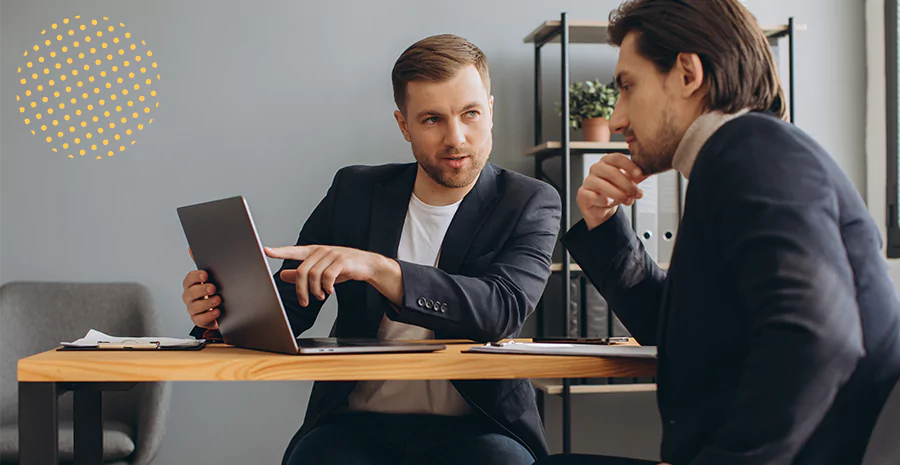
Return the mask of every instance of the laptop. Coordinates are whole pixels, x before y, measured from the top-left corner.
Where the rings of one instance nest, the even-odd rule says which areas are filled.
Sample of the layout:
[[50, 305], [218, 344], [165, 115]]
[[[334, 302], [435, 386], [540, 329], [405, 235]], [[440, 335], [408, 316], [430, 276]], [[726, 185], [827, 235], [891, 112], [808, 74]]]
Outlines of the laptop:
[[352, 338], [295, 338], [276, 286], [247, 203], [243, 197], [239, 196], [177, 208], [177, 212], [197, 268], [208, 271], [209, 282], [216, 286], [217, 293], [222, 299], [218, 324], [225, 343], [239, 347], [288, 354], [386, 353], [391, 352], [430, 352], [445, 349], [444, 344]]

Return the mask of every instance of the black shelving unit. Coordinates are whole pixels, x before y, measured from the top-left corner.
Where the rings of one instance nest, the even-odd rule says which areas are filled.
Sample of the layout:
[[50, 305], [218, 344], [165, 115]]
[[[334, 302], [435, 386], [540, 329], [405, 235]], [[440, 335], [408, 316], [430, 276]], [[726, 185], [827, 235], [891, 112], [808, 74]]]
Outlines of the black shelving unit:
[[[627, 145], [621, 142], [600, 143], [588, 142], [572, 142], [569, 122], [570, 108], [568, 88], [570, 82], [569, 65], [570, 44], [607, 44], [607, 23], [600, 21], [571, 21], [564, 11], [558, 20], [546, 21], [525, 38], [524, 42], [534, 46], [534, 147], [527, 150], [526, 155], [533, 156], [535, 177], [549, 183], [559, 191], [562, 205], [561, 234], [566, 232], [571, 222], [572, 200], [570, 196], [572, 184], [571, 159], [573, 154], [602, 154], [618, 152], [628, 153]], [[553, 264], [553, 273], [561, 276], [559, 315], [563, 320], [563, 334], [545, 335], [548, 302], [541, 299], [536, 309], [537, 336], [568, 336], [570, 332], [570, 318], [572, 302], [572, 279], [579, 279], [579, 337], [587, 337], [585, 302], [587, 281], [579, 267], [573, 266], [568, 251], [560, 245], [561, 262]], [[560, 47], [560, 100], [561, 104], [560, 127], [560, 141], [548, 141], [544, 140], [543, 110], [542, 51], [544, 46], [558, 42]], [[585, 385], [573, 386], [571, 380], [565, 378], [559, 382], [535, 381], [539, 392], [538, 401], [542, 419], [544, 415], [544, 395], [561, 395], [563, 406], [563, 453], [571, 453], [571, 397], [572, 393], [641, 392], [655, 390], [655, 385]], [[794, 122], [794, 39], [797, 31], [805, 30], [805, 26], [797, 26], [791, 17], [786, 25], [762, 28], [772, 44], [786, 37], [788, 42], [788, 100], [790, 120]], [[561, 179], [555, 180], [546, 175], [545, 162], [559, 158]], [[613, 316], [607, 305], [608, 328], [612, 326]], [[681, 180], [679, 176], [679, 193], [682, 192]], [[632, 227], [636, 217], [632, 213]]]

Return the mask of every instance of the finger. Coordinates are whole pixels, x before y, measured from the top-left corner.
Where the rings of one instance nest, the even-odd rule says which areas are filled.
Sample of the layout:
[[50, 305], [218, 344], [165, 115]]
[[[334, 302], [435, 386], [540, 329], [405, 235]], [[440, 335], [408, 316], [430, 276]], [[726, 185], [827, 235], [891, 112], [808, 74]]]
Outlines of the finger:
[[347, 280], [337, 281], [342, 276], [344, 269], [342, 265], [339, 261], [336, 261], [322, 274], [322, 288], [330, 295], [335, 293], [334, 284]]
[[[593, 175], [589, 175], [581, 186], [585, 189], [596, 193], [603, 198], [603, 203], [597, 204], [603, 206], [603, 205], [610, 206], [614, 203], [630, 205], [633, 200], [641, 197], [640, 192], [633, 194], [625, 191], [605, 178]], [[631, 181], [624, 181], [629, 183]]]
[[632, 180], [639, 183], [648, 177], [644, 175], [642, 169], [627, 156], [620, 153], [612, 153], [614, 154], [609, 154], [603, 157], [599, 163], [604, 162], [617, 168], [624, 170], [627, 176]]
[[[189, 304], [198, 298], [203, 296], [198, 296], [198, 289], [203, 289], [204, 284], [195, 284], [185, 288], [182, 295], [182, 300], [186, 305]], [[206, 291], [202, 291], [204, 295]]]
[[[185, 293], [181, 295], [181, 300], [186, 305], [190, 305], [195, 302], [205, 300], [207, 299], [215, 293], [215, 287], [206, 287], [213, 285], [209, 284], [195, 284], [183, 292]], [[213, 292], [209, 292], [211, 288]]]
[[296, 283], [297, 273], [296, 269], [291, 270], [284, 270], [280, 272], [280, 276], [282, 280], [288, 283]]
[[183, 289], [187, 289], [196, 284], [199, 284], [204, 282], [208, 279], [208, 275], [206, 271], [202, 270], [194, 270], [187, 274], [183, 281]]
[[205, 299], [212, 296], [216, 294], [216, 289], [214, 285], [209, 283], [199, 284], [193, 286], [187, 290], [185, 294], [189, 300], [185, 303], [190, 303], [197, 300], [201, 299]]
[[621, 191], [631, 196], [637, 197], [642, 193], [637, 184], [634, 182], [618, 168], [611, 165], [600, 162], [591, 167], [590, 175], [607, 181], [615, 186]]
[[221, 297], [217, 296], [213, 296], [208, 299], [199, 299], [187, 305], [187, 310], [190, 315], [197, 315], [207, 311], [220, 305], [221, 305], [222, 301]]
[[287, 259], [301, 261], [305, 260], [319, 249], [319, 246], [289, 246], [287, 247], [278, 247], [274, 248], [268, 247], [264, 247], [264, 250], [267, 256], [278, 259]]
[[[643, 190], [639, 187], [638, 187], [638, 191], [636, 195], [635, 194], [635, 199], [639, 199], [643, 198]], [[629, 176], [625, 173], [625, 171], [620, 169], [620, 173], [621, 171], [623, 175]], [[634, 181], [638, 186], [641, 181]], [[643, 178], [646, 179], [646, 177]]]
[[639, 187], [623, 169], [613, 165], [601, 161], [592, 166], [590, 172], [591, 175], [604, 179], [615, 185], [621, 190], [630, 195], [637, 195], [640, 191]]
[[590, 214], [602, 215], [608, 215], [610, 210], [615, 207], [616, 204], [611, 199], [599, 195], [594, 192], [585, 190], [586, 191], [579, 191], [579, 195], [584, 195], [586, 200], [585, 204], [582, 208], [582, 212], [586, 218]]
[[[631, 177], [632, 181], [639, 185], [644, 181], [650, 177], [650, 175], [647, 175], [643, 173], [636, 177]], [[639, 189], [639, 194], [643, 195], [643, 191]]]
[[217, 308], [198, 314], [194, 315], [191, 319], [196, 326], [201, 327], [208, 329], [213, 329], [213, 327], [217, 327], [216, 319], [220, 316], [220, 310]]
[[337, 258], [335, 253], [328, 253], [320, 259], [318, 261], [310, 270], [308, 274], [309, 292], [316, 296], [320, 300], [325, 300], [325, 293], [322, 286], [322, 276], [326, 271], [335, 261]]
[[309, 270], [316, 265], [319, 260], [327, 253], [327, 249], [323, 248], [319, 248], [304, 260], [302, 264], [297, 269], [297, 275], [295, 283], [296, 292], [301, 306], [307, 306], [309, 301], [309, 285], [308, 278]]
[[609, 197], [587, 189], [582, 187], [577, 194], [580, 200], [579, 208], [590, 210], [598, 209], [603, 210], [608, 210], [613, 206], [615, 201]]
[[598, 195], [599, 200], [595, 206], [608, 207], [613, 206], [613, 203], [622, 204], [632, 201], [634, 197], [623, 191], [608, 181], [604, 179], [594, 176], [588, 176], [581, 187]]

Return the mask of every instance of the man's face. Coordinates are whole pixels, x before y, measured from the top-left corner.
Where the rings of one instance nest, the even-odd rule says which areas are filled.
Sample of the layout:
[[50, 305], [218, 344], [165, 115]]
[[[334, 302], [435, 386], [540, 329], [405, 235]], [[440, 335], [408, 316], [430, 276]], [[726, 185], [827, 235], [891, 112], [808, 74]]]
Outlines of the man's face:
[[424, 171], [439, 185], [449, 188], [466, 187], [475, 181], [489, 158], [492, 148], [492, 113], [493, 97], [489, 96], [481, 77], [474, 65], [460, 69], [452, 78], [442, 82], [414, 81], [407, 85], [406, 112], [395, 111], [395, 116], [406, 140], [410, 142], [415, 158]]
[[685, 116], [690, 114], [689, 105], [682, 97], [683, 85], [679, 85], [680, 74], [676, 67], [669, 73], [662, 74], [651, 61], [639, 55], [636, 46], [639, 32], [628, 33], [622, 43], [616, 68], [616, 82], [621, 94], [610, 122], [612, 132], [623, 133], [632, 155], [632, 160], [648, 175], [662, 172], [671, 169], [674, 154], [687, 128], [693, 120], [687, 121]]

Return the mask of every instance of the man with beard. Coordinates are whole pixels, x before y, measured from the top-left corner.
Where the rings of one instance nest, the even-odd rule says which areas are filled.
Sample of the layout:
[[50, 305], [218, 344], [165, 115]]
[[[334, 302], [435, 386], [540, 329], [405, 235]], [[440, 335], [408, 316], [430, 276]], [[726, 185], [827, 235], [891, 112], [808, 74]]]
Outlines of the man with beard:
[[[592, 167], [576, 198], [585, 219], [566, 234], [564, 241], [574, 258], [640, 344], [658, 346], [658, 404], [662, 421], [661, 460], [676, 465], [859, 465], [877, 417], [900, 374], [900, 299], [888, 274], [879, 232], [858, 192], [830, 155], [804, 132], [783, 120], [784, 99], [767, 39], [750, 13], [736, 0], [630, 0], [610, 16], [609, 37], [620, 48], [615, 80], [622, 92], [610, 124], [628, 142], [632, 157], [610, 154]], [[630, 205], [642, 195], [638, 185], [648, 176], [675, 168], [689, 181], [684, 212], [668, 272], [662, 271], [645, 252], [619, 205]], [[585, 456], [558, 456], [539, 464], [625, 464], [637, 461]]]
[[[268, 256], [285, 260], [275, 279], [294, 332], [298, 335], [312, 326], [325, 299], [337, 293], [338, 315], [331, 334], [338, 337], [377, 337], [383, 339], [465, 339], [491, 341], [516, 336], [538, 302], [550, 273], [551, 255], [559, 231], [561, 211], [559, 195], [549, 185], [487, 163], [492, 149], [493, 101], [486, 57], [476, 46], [455, 35], [438, 35], [421, 40], [402, 53], [391, 72], [397, 110], [394, 115], [403, 136], [410, 144], [417, 163], [341, 168], [328, 192], [302, 227], [296, 247], [266, 248]], [[285, 452], [284, 463], [294, 465], [417, 463], [446, 464], [529, 464], [548, 452], [530, 381], [526, 380], [468, 381], [427, 380], [414, 381], [317, 382], [313, 388], [304, 423]], [[184, 299], [198, 338], [217, 327], [220, 299], [204, 271], [193, 271], [184, 279]]]

